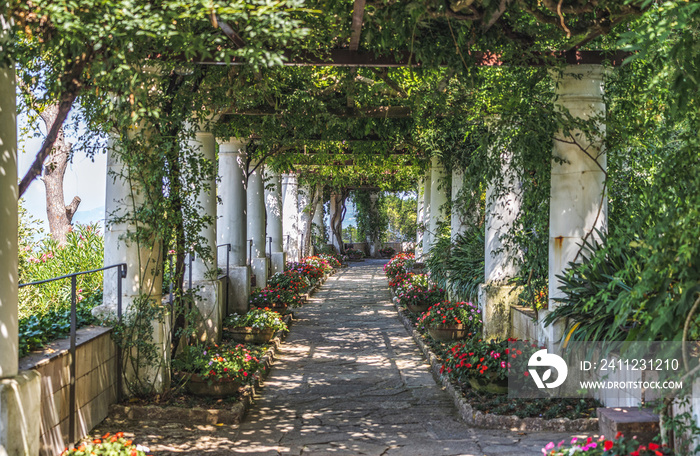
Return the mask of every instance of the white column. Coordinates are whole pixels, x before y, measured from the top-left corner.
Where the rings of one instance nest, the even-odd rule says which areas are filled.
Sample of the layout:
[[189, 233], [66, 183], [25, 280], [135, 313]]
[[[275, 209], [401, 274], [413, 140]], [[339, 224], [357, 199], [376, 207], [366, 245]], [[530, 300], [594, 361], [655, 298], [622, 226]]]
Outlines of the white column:
[[[104, 265], [126, 263], [127, 269], [126, 276], [122, 283], [122, 311], [125, 315], [135, 300], [141, 295], [149, 295], [155, 301], [159, 300], [162, 292], [162, 276], [161, 272], [162, 246], [160, 242], [155, 240], [138, 242], [128, 236], [136, 232], [135, 224], [127, 222], [117, 222], [116, 218], [127, 216], [142, 205], [144, 200], [143, 192], [139, 190], [136, 182], [128, 178], [128, 167], [118, 159], [119, 140], [111, 137], [108, 141], [105, 201]], [[117, 270], [113, 269], [103, 273], [103, 304], [93, 309], [93, 315], [102, 319], [112, 318], [117, 315], [118, 295]]]
[[[319, 184], [316, 187], [316, 207], [314, 212], [312, 233], [318, 236], [322, 237], [325, 230], [324, 221], [324, 211], [323, 190], [323, 186]], [[315, 251], [315, 246], [311, 245], [314, 249], [313, 254], [319, 253]], [[320, 244], [319, 247], [323, 247]]]
[[[368, 239], [370, 256], [373, 258], [379, 258], [379, 251], [381, 248], [381, 244], [379, 238], [371, 238], [373, 239]], [[370, 192], [370, 217], [375, 220], [378, 216], [378, 212], [377, 203], [379, 195], [377, 192]]]
[[283, 231], [284, 239], [288, 260], [293, 261], [297, 261], [300, 259], [299, 254], [299, 232], [298, 185], [296, 174], [283, 174], [282, 178], [283, 218]]
[[[228, 307], [225, 314], [246, 312], [249, 306], [248, 299], [250, 292], [250, 272], [247, 266], [247, 204], [244, 172], [246, 143], [243, 139], [232, 138], [219, 143], [219, 194], [221, 201], [217, 223], [217, 235], [219, 244], [231, 244], [229, 278]], [[223, 254], [219, 259], [219, 266], [225, 270], [227, 265], [221, 262], [226, 258]]]
[[436, 241], [438, 237], [439, 225], [446, 220], [446, 215], [442, 207], [447, 201], [447, 193], [444, 187], [446, 174], [444, 166], [440, 162], [438, 156], [433, 156], [431, 162], [431, 179], [430, 202], [430, 216], [429, 220], [430, 242], [431, 247]]
[[431, 204], [431, 193], [432, 189], [431, 180], [431, 174], [430, 169], [428, 169], [424, 180], [423, 203], [423, 227], [424, 227], [422, 239], [422, 254], [421, 259], [425, 259], [430, 252], [431, 238], [430, 228]]
[[286, 260], [286, 254], [284, 251], [284, 238], [283, 233], [282, 210], [281, 178], [278, 173], [266, 170], [265, 199], [265, 203], [267, 211], [267, 234], [271, 238], [271, 265], [273, 274], [284, 271], [284, 267]]
[[417, 218], [416, 222], [417, 226], [416, 235], [415, 256], [416, 260], [422, 258], [424, 232], [423, 228], [424, 220], [424, 203], [425, 181], [424, 177], [419, 180], [419, 181], [416, 199], [417, 205]]
[[[0, 66], [0, 214], [2, 221], [0, 227], [0, 378], [15, 376], [18, 372], [18, 240], [17, 236], [18, 222], [18, 201], [19, 197], [17, 167], [17, 135], [16, 112], [15, 74], [14, 67]], [[6, 33], [3, 27], [0, 31], [0, 38], [5, 38]], [[0, 25], [4, 25], [4, 17], [0, 17], [3, 21]]]
[[517, 293], [506, 282], [518, 274], [519, 268], [515, 261], [520, 256], [519, 252], [505, 249], [505, 238], [513, 228], [520, 211], [522, 196], [518, 172], [511, 167], [512, 154], [506, 151], [491, 150], [492, 158], [501, 162], [501, 181], [489, 183], [486, 193], [485, 232], [485, 271], [484, 284], [479, 286], [479, 305], [482, 311], [484, 326], [484, 338], [507, 338], [510, 325], [510, 306], [517, 302]]
[[[17, 139], [15, 76], [14, 66], [0, 66], [0, 217], [1, 221], [0, 226], [0, 453], [11, 456], [28, 455], [35, 455], [39, 453], [41, 388], [40, 375], [37, 371], [28, 371], [18, 372], [18, 240], [17, 236], [18, 222]], [[4, 51], [7, 23], [4, 16], [0, 16], [0, 55]]]
[[[197, 298], [195, 303], [201, 317], [199, 335], [201, 341], [216, 342], [220, 339], [224, 314], [223, 303], [223, 297], [220, 291], [220, 284], [218, 279], [217, 242], [217, 224], [216, 173], [213, 173], [209, 181], [205, 183], [198, 196], [197, 203], [201, 208], [202, 214], [211, 218], [211, 223], [201, 228], [199, 236], [204, 239], [202, 247], [208, 248], [211, 254], [210, 258], [196, 256], [192, 266], [193, 287], [197, 288]], [[216, 167], [215, 160], [216, 144], [214, 136], [208, 132], [197, 132], [194, 140], [188, 141], [188, 152], [201, 157], [209, 166]]]
[[263, 166], [261, 163], [253, 172], [256, 162], [250, 164], [247, 187], [247, 227], [249, 239], [252, 239], [251, 259], [252, 273], [255, 278], [255, 283], [256, 287], [264, 288], [267, 282], [266, 233], [266, 210], [264, 193]]
[[[606, 129], [604, 124], [599, 124], [597, 137], [590, 141], [580, 131], [562, 132], [555, 133], [551, 177], [549, 239], [549, 311], [557, 307], [554, 298], [563, 297], [557, 275], [562, 275], [569, 262], [574, 261], [583, 237], [596, 228], [604, 233], [607, 229], [607, 196], [605, 190], [606, 156], [602, 148]], [[574, 118], [589, 119], [595, 117], [604, 119], [606, 108], [603, 98], [604, 92], [604, 68], [599, 65], [566, 66], [562, 76], [556, 75], [556, 107], [569, 111]], [[562, 325], [543, 327], [540, 341], [551, 345], [561, 338]], [[557, 140], [558, 138], [571, 142], [575, 138], [581, 147]], [[549, 312], [539, 312], [541, 319]], [[597, 237], [594, 230], [588, 239]], [[581, 256], [575, 260], [581, 262]]]
[[456, 168], [452, 172], [451, 201], [452, 201], [451, 222], [451, 240], [453, 244], [456, 243], [457, 237], [465, 232], [467, 226], [461, 218], [457, 202], [458, 196], [463, 186], [463, 181], [464, 177], [463, 170]]
[[304, 247], [309, 240], [305, 238], [310, 235], [310, 227], [311, 221], [309, 204], [310, 205], [312, 197], [312, 188], [307, 184], [298, 188], [298, 208], [299, 212], [298, 217], [299, 246], [300, 256], [302, 257], [307, 256], [308, 252], [305, 251]]
[[330, 212], [329, 216], [330, 216], [329, 222], [331, 226], [329, 230], [329, 234], [331, 243], [337, 250], [339, 252], [341, 251], [341, 247], [338, 242], [338, 241], [333, 233], [333, 229], [332, 225], [333, 223], [333, 219], [336, 215], [336, 207], [337, 201], [339, 197], [336, 193], [332, 192], [330, 196]]
[[[156, 306], [160, 306], [162, 301], [162, 241], [157, 238], [135, 240], [129, 237], [135, 233], [137, 228], [135, 224], [127, 222], [116, 223], [115, 218], [131, 214], [144, 204], [145, 197], [136, 180], [130, 180], [128, 166], [119, 160], [119, 140], [111, 137], [108, 146], [105, 212], [104, 265], [126, 263], [127, 269], [126, 276], [122, 283], [122, 309], [124, 317], [128, 320], [132, 316], [134, 302], [144, 295]], [[153, 392], [163, 392], [169, 387], [170, 343], [171, 336], [170, 319], [167, 315], [160, 321], [152, 321], [152, 343], [156, 348], [158, 360], [150, 363], [130, 364], [124, 375], [126, 383], [138, 382], [145, 387], [153, 388]], [[93, 315], [101, 319], [116, 318], [118, 304], [117, 271], [113, 269], [104, 272], [103, 304], [92, 309]], [[145, 153], [148, 145], [143, 143], [141, 153]], [[134, 138], [141, 131], [136, 128], [133, 132]]]

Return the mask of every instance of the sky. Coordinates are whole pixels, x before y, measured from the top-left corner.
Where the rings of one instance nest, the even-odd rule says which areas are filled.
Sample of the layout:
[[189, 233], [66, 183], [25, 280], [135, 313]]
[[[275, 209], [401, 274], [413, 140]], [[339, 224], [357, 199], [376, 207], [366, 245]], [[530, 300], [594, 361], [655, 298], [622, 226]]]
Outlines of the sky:
[[[84, 223], [102, 221], [104, 217], [106, 173], [106, 153], [95, 154], [94, 159], [88, 158], [82, 153], [76, 153], [66, 171], [64, 182], [64, 197], [68, 203], [76, 196], [81, 197], [81, 202], [75, 215], [73, 221]], [[31, 133], [22, 135], [27, 125], [27, 117], [20, 117], [18, 121], [19, 133], [23, 137], [19, 137], [18, 176], [22, 178], [33, 162], [42, 144], [45, 134], [44, 126], [41, 121], [40, 137], [33, 137]], [[43, 182], [36, 178], [31, 184], [23, 196], [25, 209], [40, 222], [48, 234], [48, 221], [46, 213], [45, 189]], [[77, 133], [67, 131], [66, 135], [69, 142], [77, 143]]]

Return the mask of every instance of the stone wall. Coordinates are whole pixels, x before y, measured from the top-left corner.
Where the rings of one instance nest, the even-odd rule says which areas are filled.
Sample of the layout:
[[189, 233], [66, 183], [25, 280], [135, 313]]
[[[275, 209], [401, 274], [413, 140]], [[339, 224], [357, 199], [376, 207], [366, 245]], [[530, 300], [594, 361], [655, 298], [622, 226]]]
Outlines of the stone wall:
[[[109, 406], [116, 401], [116, 380], [117, 376], [116, 347], [110, 336], [112, 328], [96, 327], [89, 327], [77, 330], [76, 367], [76, 432], [79, 438], [88, 434], [90, 430], [107, 416]], [[32, 354], [19, 360], [21, 370], [35, 370], [41, 374], [41, 445], [40, 456], [52, 456], [60, 454], [69, 443], [69, 401], [70, 367], [69, 340], [65, 338], [53, 342], [41, 353]]]

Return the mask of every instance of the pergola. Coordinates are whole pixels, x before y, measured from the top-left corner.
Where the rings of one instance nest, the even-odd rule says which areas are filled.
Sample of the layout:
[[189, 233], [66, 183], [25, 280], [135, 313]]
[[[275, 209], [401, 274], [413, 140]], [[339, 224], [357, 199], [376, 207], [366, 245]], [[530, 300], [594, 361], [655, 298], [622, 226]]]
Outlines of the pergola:
[[[222, 320], [228, 313], [247, 309], [252, 276], [258, 286], [267, 282], [268, 272], [282, 271], [286, 261], [299, 259], [303, 249], [301, 235], [311, 223], [323, 226], [323, 188], [300, 188], [295, 172], [279, 173], [248, 157], [249, 138], [221, 138], [202, 128], [192, 145], [205, 160], [215, 161], [218, 144], [218, 175], [221, 180], [211, 179], [197, 201], [217, 223], [202, 228], [200, 235], [213, 253], [220, 245], [230, 245], [229, 306], [224, 309], [224, 283], [212, 277], [212, 271], [227, 267], [224, 256], [193, 260], [192, 275], [201, 297], [196, 304], [201, 314], [207, 316], [201, 337], [215, 341], [220, 334]], [[23, 436], [24, 448], [11, 448], [9, 454], [34, 454], [38, 436], [24, 424], [38, 422], [39, 376], [17, 370], [17, 151], [14, 69], [6, 66], [0, 70], [0, 212], [4, 217], [0, 229], [0, 375], [17, 393], [10, 394], [0, 427], [4, 432]], [[561, 295], [555, 279], [576, 256], [580, 240], [587, 233], [606, 228], [605, 160], [600, 140], [582, 147], [553, 139], [553, 155], [564, 160], [552, 161], [549, 224], [549, 303]], [[555, 75], [557, 104], [576, 118], [588, 119], [605, 113], [604, 92], [605, 64], [619, 65], [627, 54], [619, 52], [602, 52], [575, 48], [558, 52], [531, 51], [525, 58], [514, 61], [496, 51], [468, 50], [457, 57], [475, 66], [529, 65], [540, 66], [558, 65], [564, 70]], [[483, 309], [486, 337], [503, 337], [507, 329], [510, 287], [505, 283], [516, 274], [509, 254], [502, 249], [501, 235], [509, 230], [519, 210], [519, 192], [515, 189], [492, 199], [493, 189], [487, 190], [485, 276], [478, 304]], [[363, 24], [368, 21], [366, 0], [354, 0], [347, 46], [313, 52], [285, 52], [287, 66], [374, 68], [420, 67], [424, 64], [408, 49], [381, 53], [362, 48]], [[122, 295], [127, 309], [145, 285], [154, 291], [151, 299], [159, 300], [162, 276], [155, 272], [163, 252], [123, 240], [134, 227], [128, 223], [109, 224], [105, 233], [105, 264], [127, 263], [128, 267]], [[451, 192], [438, 187], [446, 172], [438, 157], [429, 157], [430, 164], [419, 185], [418, 222], [428, 228], [417, 237], [416, 255], [423, 258], [431, 249], [437, 227], [447, 217], [439, 208], [461, 190], [462, 171], [453, 169]], [[501, 27], [503, 35], [519, 39], [507, 22], [499, 21], [511, 3], [524, 8], [528, 3], [502, 1], [492, 9], [487, 2], [447, 2], [436, 9], [439, 19], [473, 22], [486, 35], [493, 26]], [[410, 106], [381, 106], [358, 108], [349, 102], [347, 107], [333, 113], [339, 117], [409, 118], [414, 115]], [[107, 181], [106, 214], [113, 214], [125, 200], [132, 198], [129, 186], [119, 177]], [[593, 25], [578, 45], [583, 45], [638, 10], [632, 6]], [[110, 273], [105, 273], [103, 314], [114, 314], [116, 307], [116, 282]], [[268, 107], [252, 109], [211, 113], [222, 121], [229, 116], [275, 116], [280, 114]], [[560, 339], [559, 328], [540, 324], [546, 313], [541, 311], [538, 340], [551, 345]], [[213, 20], [236, 48], [246, 46], [245, 40], [231, 26], [220, 20]], [[567, 25], [555, 15], [531, 12], [537, 20], [567, 30]], [[124, 176], [124, 166], [110, 151], [107, 171], [114, 176]], [[194, 60], [200, 65], [245, 65], [244, 60], [222, 61], [204, 58]], [[501, 156], [504, 175], [518, 176], [505, 151]], [[157, 343], [165, 347], [168, 321], [155, 329]], [[330, 194], [331, 220], [337, 220], [337, 194]], [[451, 219], [453, 237], [464, 229], [457, 217]], [[352, 157], [340, 158], [336, 165], [354, 166]], [[168, 380], [163, 376], [155, 385], [162, 388]], [[162, 350], [163, 363], [169, 362], [167, 349]], [[605, 135], [605, 125], [600, 125], [599, 140]], [[358, 141], [381, 139], [370, 135]], [[302, 144], [315, 139], [303, 138]], [[223, 204], [217, 205], [217, 193]]]

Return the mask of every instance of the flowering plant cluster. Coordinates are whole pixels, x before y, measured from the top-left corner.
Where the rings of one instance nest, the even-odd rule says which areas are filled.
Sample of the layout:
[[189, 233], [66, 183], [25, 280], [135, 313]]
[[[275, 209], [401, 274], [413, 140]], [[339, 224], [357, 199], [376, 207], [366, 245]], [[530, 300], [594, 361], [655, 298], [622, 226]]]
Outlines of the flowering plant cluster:
[[318, 257], [323, 259], [327, 261], [331, 267], [336, 268], [341, 268], [341, 262], [339, 258], [341, 257], [326, 253], [322, 253], [317, 255]]
[[384, 256], [385, 257], [390, 257], [394, 256], [396, 252], [394, 248], [390, 247], [385, 247], [379, 250], [380, 255]]
[[403, 282], [404, 281], [408, 279], [413, 273], [403, 273], [405, 274], [400, 274], [393, 277], [389, 278], [389, 286], [395, 293], [397, 289], [399, 287], [400, 287]]
[[304, 258], [300, 261], [303, 263], [308, 264], [316, 268], [321, 270], [324, 274], [329, 273], [333, 270], [333, 266], [331, 266], [328, 260], [319, 256], [313, 256]]
[[523, 351], [519, 349], [511, 350], [508, 344], [516, 339], [509, 339], [501, 341], [492, 340], [487, 342], [480, 339], [469, 339], [464, 342], [456, 344], [448, 351], [441, 369], [441, 373], [446, 372], [462, 382], [470, 378], [488, 377], [495, 380], [503, 380], [507, 379], [512, 366], [516, 363], [526, 362], [531, 354], [531, 350]]
[[383, 269], [388, 279], [391, 280], [400, 275], [408, 273], [412, 268], [415, 263], [415, 254], [403, 252], [396, 255], [385, 265]]
[[257, 289], [252, 292], [250, 296], [249, 302], [253, 307], [266, 308], [282, 307], [286, 306], [293, 307], [298, 307], [302, 305], [303, 301], [301, 295], [295, 291], [282, 288], [275, 288], [269, 287], [262, 289]]
[[409, 293], [428, 290], [430, 284], [429, 283], [427, 275], [423, 274], [407, 273], [397, 277], [397, 280], [393, 281], [394, 284], [393, 289], [396, 295], [399, 295], [405, 293]]
[[[397, 300], [398, 304], [406, 306], [412, 305], [413, 306], [423, 306], [427, 305], [432, 306], [436, 305], [445, 299], [445, 293], [443, 289], [433, 286], [428, 289], [421, 289], [418, 287], [413, 288], [412, 291], [408, 291], [402, 292], [397, 295]], [[451, 322], [446, 322], [446, 324], [451, 324]]]
[[239, 314], [235, 313], [229, 316], [224, 322], [224, 326], [230, 328], [248, 327], [261, 330], [263, 329], [286, 330], [287, 326], [280, 314], [267, 308], [257, 308], [249, 310], [246, 314]]
[[132, 441], [125, 438], [123, 432], [118, 432], [113, 435], [107, 433], [100, 438], [97, 438], [90, 441], [79, 444], [77, 447], [70, 450], [67, 447], [61, 454], [61, 456], [80, 456], [99, 455], [122, 456], [149, 456], [145, 453], [151, 450], [140, 445], [134, 445]]
[[361, 250], [353, 248], [350, 248], [346, 249], [346, 254], [351, 258], [355, 258], [357, 259], [364, 258], [365, 254]]
[[196, 374], [209, 381], [238, 381], [245, 385], [253, 382], [253, 374], [261, 367], [258, 357], [263, 350], [259, 348], [251, 349], [242, 344], [234, 345], [230, 344], [214, 345], [207, 346], [189, 346], [184, 348], [182, 353], [173, 363], [173, 367], [183, 372]]
[[286, 272], [291, 271], [295, 271], [304, 276], [305, 276], [313, 283], [319, 279], [324, 275], [323, 271], [321, 269], [317, 268], [310, 264], [301, 262], [288, 262], [286, 266]]
[[288, 290], [297, 294], [301, 294], [307, 291], [311, 286], [311, 282], [308, 277], [295, 269], [277, 273], [268, 279], [268, 287], [272, 288]]
[[475, 305], [469, 302], [458, 302], [442, 301], [433, 305], [419, 317], [418, 322], [419, 326], [459, 325], [464, 325], [470, 333], [476, 333], [481, 330], [483, 322], [481, 312]]
[[580, 455], [591, 456], [665, 456], [674, 454], [666, 445], [660, 445], [652, 442], [647, 445], [642, 445], [634, 439], [627, 439], [619, 432], [611, 441], [602, 436], [597, 441], [590, 437], [584, 440], [579, 440], [573, 437], [568, 445], [563, 440], [555, 445], [553, 441], [546, 445], [542, 450], [543, 455], [548, 456], [576, 456]]

